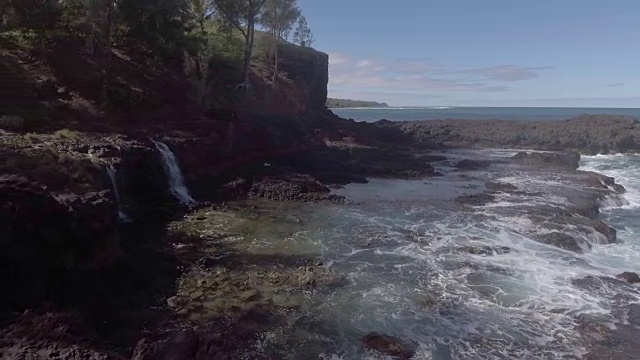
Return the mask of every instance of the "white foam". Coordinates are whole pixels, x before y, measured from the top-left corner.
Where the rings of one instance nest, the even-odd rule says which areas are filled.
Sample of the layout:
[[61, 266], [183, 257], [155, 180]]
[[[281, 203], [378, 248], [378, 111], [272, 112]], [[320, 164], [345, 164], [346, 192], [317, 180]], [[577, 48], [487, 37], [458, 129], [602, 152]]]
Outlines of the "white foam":
[[631, 155], [617, 154], [613, 155], [582, 156], [580, 170], [597, 172], [614, 178], [616, 182], [624, 186], [626, 190], [624, 197], [627, 203], [620, 206], [625, 208], [632, 209], [640, 208], [640, 157]]
[[[430, 191], [437, 192], [445, 181], [432, 185], [402, 181], [375, 181], [361, 188], [347, 187], [345, 192], [356, 191], [365, 204], [361, 206], [322, 209], [323, 227], [321, 231], [293, 235], [293, 241], [310, 241], [315, 243], [334, 270], [348, 274], [349, 285], [331, 292], [329, 297], [319, 299], [313, 314], [335, 333], [329, 336], [340, 351], [328, 350], [325, 359], [376, 358], [374, 354], [364, 352], [353, 342], [371, 330], [420, 343], [415, 359], [440, 358], [436, 351], [446, 351], [444, 356], [457, 359], [556, 358], [579, 358], [585, 351], [580, 332], [576, 328], [576, 317], [582, 315], [607, 319], [613, 318], [609, 294], [597, 292], [576, 285], [575, 281], [589, 276], [608, 277], [623, 271], [640, 271], [640, 241], [636, 240], [640, 224], [618, 227], [618, 237], [625, 243], [607, 245], [603, 235], [584, 225], [563, 225], [560, 231], [584, 240], [593, 249], [585, 254], [578, 254], [535, 241], [535, 237], [553, 231], [530, 219], [527, 212], [530, 207], [540, 205], [564, 206], [567, 200], [563, 195], [573, 185], [558, 175], [515, 173], [497, 180], [513, 184], [530, 194], [496, 194], [496, 201], [470, 212], [442, 206]], [[461, 251], [462, 246], [509, 247], [509, 252], [489, 256]], [[635, 210], [616, 207], [608, 216], [626, 216]], [[611, 169], [629, 177], [627, 195], [633, 191], [633, 180], [628, 170]], [[640, 302], [640, 293], [629, 292], [630, 299]], [[425, 306], [426, 296], [434, 300]]]

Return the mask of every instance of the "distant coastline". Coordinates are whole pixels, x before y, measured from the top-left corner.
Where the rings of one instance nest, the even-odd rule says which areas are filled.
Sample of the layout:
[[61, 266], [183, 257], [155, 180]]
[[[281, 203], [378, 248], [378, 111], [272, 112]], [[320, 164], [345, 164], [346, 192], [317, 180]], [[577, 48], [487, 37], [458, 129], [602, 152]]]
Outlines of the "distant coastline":
[[386, 108], [390, 106], [386, 103], [383, 103], [371, 101], [367, 101], [346, 99], [331, 98], [327, 98], [326, 106], [329, 108]]

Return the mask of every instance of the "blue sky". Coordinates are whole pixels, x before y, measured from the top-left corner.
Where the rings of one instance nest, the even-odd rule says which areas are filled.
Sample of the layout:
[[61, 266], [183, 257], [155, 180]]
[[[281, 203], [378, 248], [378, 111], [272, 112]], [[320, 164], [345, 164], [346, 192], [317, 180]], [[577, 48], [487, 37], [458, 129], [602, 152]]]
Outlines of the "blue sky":
[[316, 39], [314, 47], [330, 54], [329, 96], [334, 97], [381, 101], [394, 105], [517, 106], [640, 107], [640, 0], [438, 0], [298, 0]]

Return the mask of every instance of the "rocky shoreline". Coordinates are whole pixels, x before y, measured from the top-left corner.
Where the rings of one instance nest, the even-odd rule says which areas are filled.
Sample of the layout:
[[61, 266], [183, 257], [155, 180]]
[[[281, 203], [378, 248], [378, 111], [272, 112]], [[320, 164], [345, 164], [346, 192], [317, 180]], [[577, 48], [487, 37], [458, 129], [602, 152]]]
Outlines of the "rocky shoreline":
[[485, 147], [558, 151], [572, 150], [589, 155], [615, 153], [637, 153], [640, 149], [640, 121], [634, 117], [624, 116], [583, 115], [575, 118], [560, 121], [552, 120], [539, 121], [475, 120], [458, 120], [454, 119], [421, 121], [393, 122], [382, 120], [374, 124], [383, 129], [395, 129], [411, 139], [433, 146], [449, 148], [487, 148]]
[[[66, 359], [95, 358], [171, 359], [231, 358], [246, 347], [282, 311], [295, 311], [304, 301], [299, 292], [340, 286], [344, 278], [325, 267], [322, 259], [255, 256], [242, 253], [247, 232], [229, 232], [236, 225], [265, 217], [255, 205], [239, 208], [226, 202], [244, 198], [307, 203], [344, 203], [346, 199], [330, 191], [350, 183], [366, 183], [368, 178], [423, 179], [442, 176], [437, 167], [447, 163], [461, 173], [505, 166], [528, 172], [561, 173], [579, 187], [572, 193], [570, 206], [529, 209], [533, 223], [551, 230], [534, 236], [538, 241], [576, 252], [587, 252], [590, 246], [578, 234], [598, 237], [603, 244], [616, 242], [616, 231], [598, 218], [600, 204], [625, 192], [612, 178], [578, 170], [580, 155], [566, 148], [586, 153], [637, 150], [633, 133], [638, 120], [615, 120], [615, 126], [629, 127], [628, 141], [607, 133], [611, 140], [588, 142], [582, 145], [564, 140], [515, 142], [501, 137], [504, 131], [472, 137], [463, 134], [477, 125], [450, 123], [361, 124], [329, 117], [313, 136], [301, 143], [288, 137], [272, 138], [267, 142], [282, 142], [278, 147], [253, 149], [235, 145], [210, 145], [208, 137], [182, 138], [173, 137], [157, 138], [173, 150], [184, 174], [186, 185], [200, 203], [186, 206], [172, 194], [161, 157], [148, 136], [84, 133], [26, 134], [2, 133], [2, 205], [2, 232], [11, 235], [3, 241], [3, 325], [2, 355], [7, 358], [60, 356]], [[478, 147], [487, 146], [564, 150], [560, 152], [523, 152], [502, 160], [451, 159], [437, 151], [445, 147]], [[487, 181], [478, 192], [456, 198], [462, 210], [492, 203], [501, 195], [532, 195], [508, 183]], [[38, 324], [67, 330], [41, 339], [42, 329]], [[590, 125], [592, 119], [582, 118], [560, 126]], [[239, 136], [255, 136], [264, 130], [258, 127]], [[474, 253], [504, 251], [471, 248], [463, 251]], [[370, 338], [364, 342], [390, 344], [389, 340]], [[82, 336], [75, 337], [77, 327], [87, 329]], [[123, 224], [122, 212], [135, 222]], [[448, 133], [447, 137], [434, 132], [435, 128]], [[250, 226], [269, 226], [260, 222]], [[534, 125], [527, 122], [523, 131]]]

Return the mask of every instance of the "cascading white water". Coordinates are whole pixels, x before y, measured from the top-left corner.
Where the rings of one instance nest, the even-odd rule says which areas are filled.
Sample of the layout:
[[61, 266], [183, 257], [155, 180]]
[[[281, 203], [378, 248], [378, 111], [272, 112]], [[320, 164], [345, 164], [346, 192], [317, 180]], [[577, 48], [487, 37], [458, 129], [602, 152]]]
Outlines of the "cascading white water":
[[130, 222], [131, 218], [122, 210], [122, 203], [120, 193], [117, 183], [116, 170], [112, 165], [108, 165], [106, 169], [112, 185], [113, 190], [115, 194], [116, 199], [118, 203], [118, 213], [120, 221], [126, 222]]
[[190, 195], [188, 190], [184, 183], [184, 181], [177, 159], [167, 145], [159, 141], [151, 140], [154, 144], [161, 155], [163, 160], [163, 166], [167, 175], [170, 191], [180, 202], [186, 205], [196, 204], [196, 202]]

